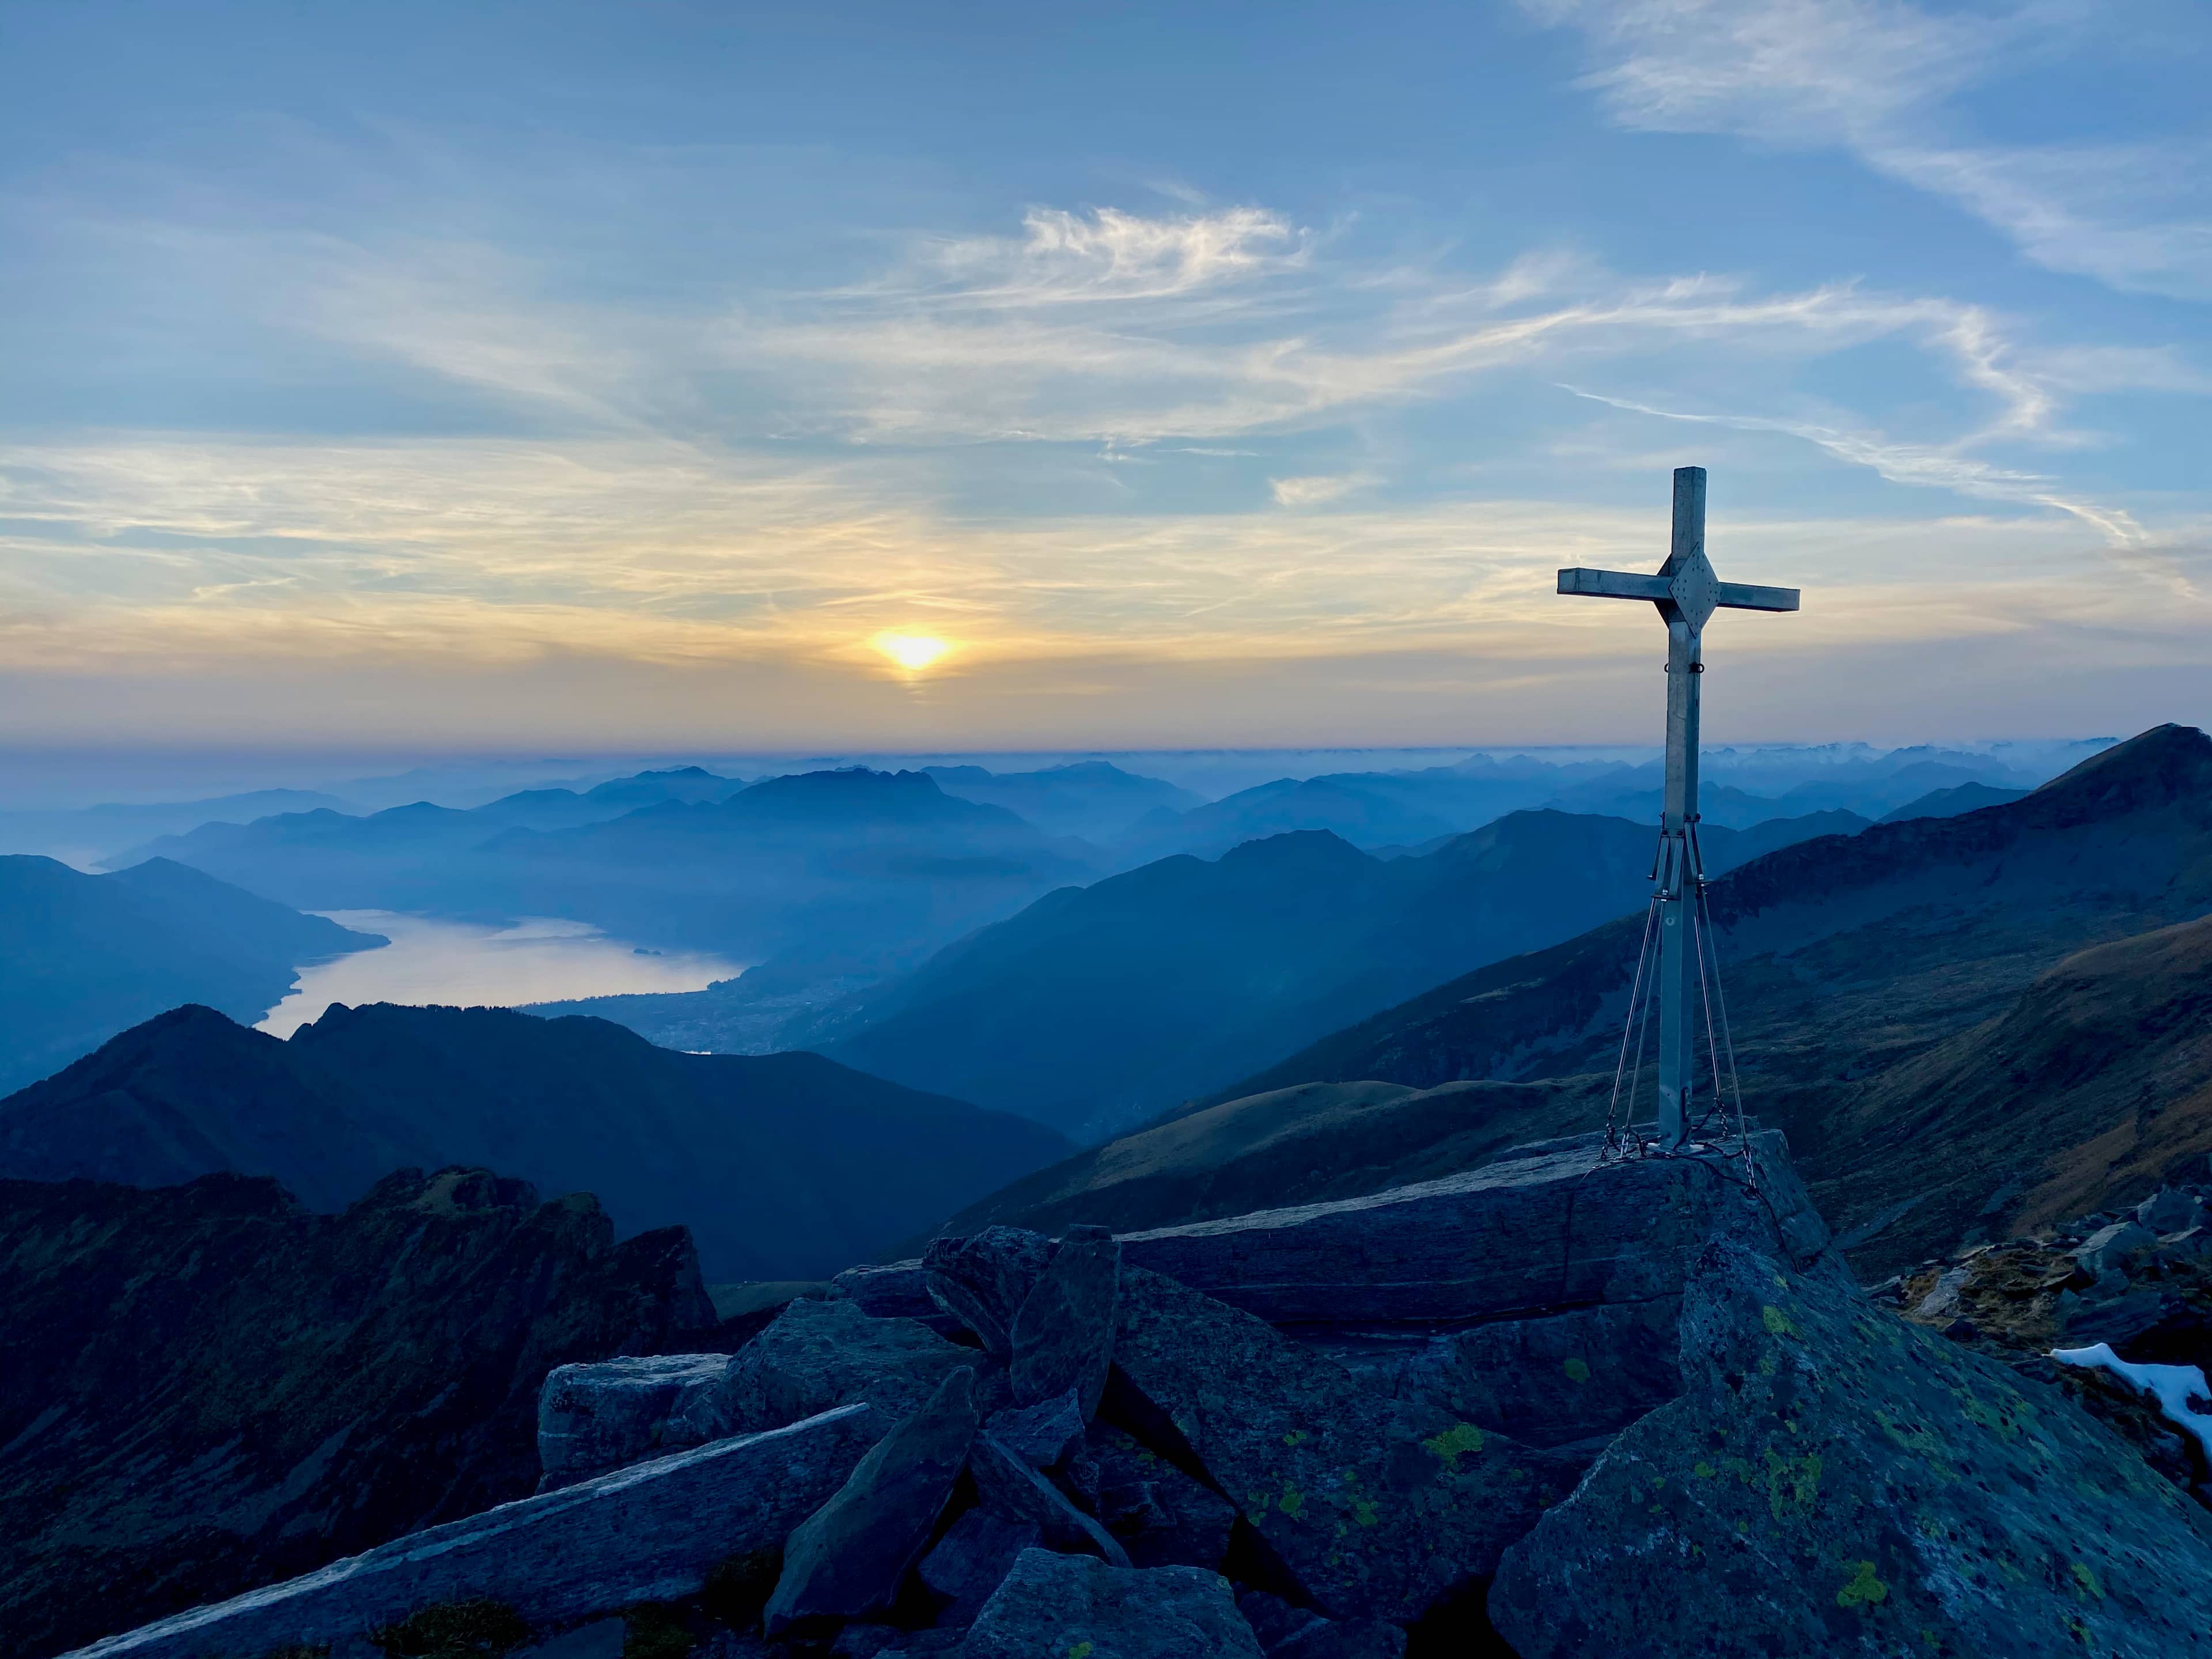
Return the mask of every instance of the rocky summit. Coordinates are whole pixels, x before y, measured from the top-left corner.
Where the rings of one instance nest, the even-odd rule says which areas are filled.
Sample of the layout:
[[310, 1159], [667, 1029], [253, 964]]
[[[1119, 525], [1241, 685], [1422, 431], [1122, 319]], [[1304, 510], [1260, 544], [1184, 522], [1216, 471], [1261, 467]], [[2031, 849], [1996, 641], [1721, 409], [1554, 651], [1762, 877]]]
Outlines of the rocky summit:
[[[1519, 1148], [1480, 1170], [1376, 1194], [1123, 1236], [1075, 1226], [1060, 1237], [1000, 1225], [839, 1277], [827, 1300], [795, 1300], [734, 1351], [620, 1358], [558, 1368], [539, 1398], [540, 1492], [321, 1569], [97, 1642], [80, 1659], [1413, 1659], [1449, 1653], [1592, 1659], [1668, 1655], [2172, 1656], [2212, 1650], [2212, 1525], [2202, 1504], [2064, 1382], [1907, 1316], [1942, 1287], [1860, 1291], [1771, 1130], [1669, 1157], [1592, 1136]], [[2192, 1261], [2202, 1202], [2183, 1192], [2085, 1235], [2068, 1267], [2102, 1304], [2125, 1299], [2165, 1255]], [[1969, 1277], [1945, 1282], [1965, 1305], [1997, 1291]]]

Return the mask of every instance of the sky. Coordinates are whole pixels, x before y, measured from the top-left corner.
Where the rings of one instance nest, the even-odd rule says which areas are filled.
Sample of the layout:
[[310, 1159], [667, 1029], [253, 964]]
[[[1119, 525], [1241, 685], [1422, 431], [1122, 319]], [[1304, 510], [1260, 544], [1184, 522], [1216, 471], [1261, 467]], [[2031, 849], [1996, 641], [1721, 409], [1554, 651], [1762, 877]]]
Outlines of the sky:
[[2113, 733], [2212, 715], [2212, 20], [2202, 1], [1508, 0], [1468, 4], [876, 5], [150, 3], [9, 0], [0, 23], [0, 744], [453, 749], [1084, 748], [1656, 741], [1665, 636], [1646, 607], [1557, 596], [1558, 566], [1654, 569], [1666, 553], [1670, 468], [1710, 469], [1710, 553], [1723, 579], [1802, 586], [1799, 614], [1722, 613], [1707, 631], [1707, 734], [1723, 741], [1911, 741]]

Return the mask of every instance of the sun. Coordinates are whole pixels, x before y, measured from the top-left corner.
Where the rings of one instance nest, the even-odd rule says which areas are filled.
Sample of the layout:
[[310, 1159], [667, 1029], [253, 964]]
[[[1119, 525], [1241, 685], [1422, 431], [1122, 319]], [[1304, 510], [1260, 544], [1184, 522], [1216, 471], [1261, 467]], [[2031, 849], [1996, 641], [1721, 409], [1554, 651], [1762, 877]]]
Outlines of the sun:
[[871, 642], [876, 649], [902, 668], [910, 672], [918, 672], [927, 669], [945, 656], [950, 647], [946, 641], [933, 636], [885, 632], [876, 636]]

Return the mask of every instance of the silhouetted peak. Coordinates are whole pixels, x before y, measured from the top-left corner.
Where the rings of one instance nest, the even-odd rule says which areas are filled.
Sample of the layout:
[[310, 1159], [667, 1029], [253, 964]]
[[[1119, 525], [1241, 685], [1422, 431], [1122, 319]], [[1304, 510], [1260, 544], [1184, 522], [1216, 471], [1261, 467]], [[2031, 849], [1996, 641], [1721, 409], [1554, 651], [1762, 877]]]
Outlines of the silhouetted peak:
[[1370, 856], [1327, 829], [1291, 831], [1241, 843], [1224, 854], [1219, 863], [1247, 872], [1265, 871], [1273, 873], [1302, 870], [1320, 870], [1372, 863]]
[[2212, 738], [2197, 728], [2166, 722], [2094, 756], [2035, 790], [2021, 805], [2044, 813], [2057, 810], [2069, 817], [2103, 817], [2188, 797], [2212, 797]]

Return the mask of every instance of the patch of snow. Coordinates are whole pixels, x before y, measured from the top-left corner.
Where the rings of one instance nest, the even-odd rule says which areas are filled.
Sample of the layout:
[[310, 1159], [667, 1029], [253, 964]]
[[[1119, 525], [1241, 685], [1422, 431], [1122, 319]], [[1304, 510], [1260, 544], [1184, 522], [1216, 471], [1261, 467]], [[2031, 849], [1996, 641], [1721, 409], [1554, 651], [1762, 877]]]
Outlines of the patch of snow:
[[2169, 1419], [2196, 1437], [2209, 1458], [2212, 1458], [2212, 1415], [2197, 1411], [2190, 1403], [2192, 1400], [2212, 1401], [2212, 1392], [2203, 1368], [2189, 1365], [2136, 1364], [2120, 1359], [2107, 1342], [2086, 1347], [2052, 1351], [2051, 1357], [2063, 1364], [2082, 1367], [2104, 1369], [2153, 1395]]

